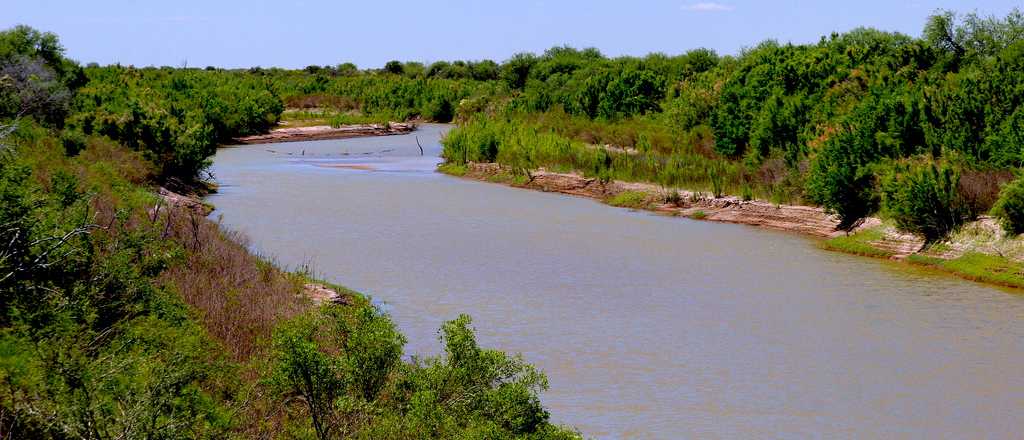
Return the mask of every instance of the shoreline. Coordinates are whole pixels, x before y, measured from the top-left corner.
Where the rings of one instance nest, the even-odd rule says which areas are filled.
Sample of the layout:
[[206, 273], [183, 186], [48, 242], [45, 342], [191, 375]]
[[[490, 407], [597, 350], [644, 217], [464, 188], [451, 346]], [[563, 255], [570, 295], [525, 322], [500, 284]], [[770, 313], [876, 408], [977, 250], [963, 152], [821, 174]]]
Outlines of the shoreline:
[[281, 127], [272, 129], [270, 133], [234, 138], [234, 144], [246, 145], [319, 140], [341, 139], [358, 137], [385, 136], [407, 134], [415, 131], [417, 127], [415, 123], [408, 123], [391, 122], [384, 124], [363, 124], [345, 125], [338, 127], [322, 125], [299, 127]]
[[[819, 207], [776, 204], [760, 200], [746, 200], [733, 196], [715, 197], [709, 193], [665, 188], [655, 184], [618, 181], [605, 182], [576, 173], [559, 173], [541, 169], [530, 171], [529, 176], [512, 174], [509, 170], [495, 163], [469, 163], [464, 166], [441, 164], [437, 171], [454, 176], [519, 188], [564, 194], [589, 198], [608, 205], [694, 219], [747, 225], [797, 233], [818, 238], [823, 249], [855, 255], [892, 260], [957, 276], [965, 280], [1016, 289], [1024, 289], [1024, 243], [1016, 239], [1005, 239], [995, 219], [983, 217], [962, 227], [961, 232], [942, 242], [928, 244], [923, 238], [899, 231], [875, 217], [868, 217], [850, 233], [835, 229], [840, 221]], [[1012, 253], [1002, 248], [1013, 247]]]
[[[517, 179], [496, 163], [470, 163], [465, 166], [465, 173], [452, 173], [440, 168], [441, 172], [475, 180], [504, 184], [515, 187], [585, 197], [616, 206], [712, 221], [750, 225], [832, 239], [846, 234], [835, 229], [839, 222], [835, 217], [824, 212], [823, 208], [795, 205], [780, 205], [758, 200], [745, 201], [738, 197], [731, 196], [715, 197], [709, 193], [678, 190], [679, 200], [674, 203], [665, 202], [669, 192], [664, 188], [655, 184], [616, 181], [603, 182], [574, 173], [558, 173], [541, 169], [530, 172], [532, 179], [521, 177]], [[624, 194], [642, 194], [645, 199], [633, 204], [617, 204], [615, 198]], [[870, 219], [861, 228], [881, 222], [876, 219]]]

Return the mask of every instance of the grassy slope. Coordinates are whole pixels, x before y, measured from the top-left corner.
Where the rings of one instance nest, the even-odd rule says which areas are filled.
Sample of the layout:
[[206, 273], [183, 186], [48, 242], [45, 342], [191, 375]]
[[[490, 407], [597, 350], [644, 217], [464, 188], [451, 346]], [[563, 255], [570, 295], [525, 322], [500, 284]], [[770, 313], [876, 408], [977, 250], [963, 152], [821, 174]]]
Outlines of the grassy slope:
[[[927, 247], [920, 253], [910, 255], [905, 259], [907, 263], [924, 266], [955, 275], [969, 280], [1008, 287], [1024, 289], [1024, 264], [1002, 255], [981, 252], [978, 247], [956, 255], [944, 255], [944, 251], [951, 247], [946, 243], [936, 243]], [[887, 259], [893, 257], [892, 252], [878, 247], [872, 243], [884, 238], [881, 228], [873, 228], [846, 236], [841, 236], [824, 241], [821, 246], [825, 249], [865, 256]], [[1005, 242], [1018, 242], [1020, 238], [1008, 238]], [[965, 238], [957, 236], [957, 241]]]

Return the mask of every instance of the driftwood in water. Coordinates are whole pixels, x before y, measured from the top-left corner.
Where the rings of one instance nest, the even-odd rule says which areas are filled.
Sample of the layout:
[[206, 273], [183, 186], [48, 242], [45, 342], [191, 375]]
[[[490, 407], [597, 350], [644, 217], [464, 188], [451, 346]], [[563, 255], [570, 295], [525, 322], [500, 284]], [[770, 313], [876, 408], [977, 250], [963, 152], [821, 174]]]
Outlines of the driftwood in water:
[[419, 147], [422, 157], [424, 154], [424, 150], [418, 139], [418, 136], [415, 137], [415, 138], [417, 145]]

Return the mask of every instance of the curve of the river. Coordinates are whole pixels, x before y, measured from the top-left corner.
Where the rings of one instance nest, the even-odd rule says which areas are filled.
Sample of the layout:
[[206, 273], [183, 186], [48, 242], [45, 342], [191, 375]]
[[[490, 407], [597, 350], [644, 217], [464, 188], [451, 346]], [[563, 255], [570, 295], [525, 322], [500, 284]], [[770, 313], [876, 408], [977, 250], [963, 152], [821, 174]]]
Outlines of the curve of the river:
[[[407, 353], [437, 354], [439, 324], [464, 312], [472, 315], [482, 345], [520, 353], [549, 374], [551, 389], [542, 396], [556, 422], [573, 425], [589, 437], [608, 438], [836, 438], [1012, 438], [1024, 431], [1024, 296], [891, 263], [823, 251], [806, 237], [743, 226], [677, 219], [609, 207], [590, 200], [459, 179], [435, 173], [440, 137], [447, 126], [425, 125], [413, 135], [234, 147], [219, 150], [212, 169], [222, 189], [210, 198], [225, 226], [245, 232], [259, 251], [292, 268], [309, 262], [321, 276], [380, 299], [409, 339]], [[416, 136], [427, 150], [421, 158]]]

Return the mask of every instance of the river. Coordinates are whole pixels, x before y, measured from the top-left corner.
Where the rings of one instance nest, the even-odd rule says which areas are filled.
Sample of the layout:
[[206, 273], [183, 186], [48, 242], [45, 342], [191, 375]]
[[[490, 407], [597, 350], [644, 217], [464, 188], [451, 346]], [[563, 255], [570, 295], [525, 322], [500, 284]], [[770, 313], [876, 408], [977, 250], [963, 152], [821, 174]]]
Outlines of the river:
[[[435, 173], [444, 125], [425, 125], [413, 135], [229, 147], [218, 151], [212, 169], [221, 191], [209, 198], [225, 226], [248, 234], [256, 250], [291, 268], [308, 263], [322, 277], [366, 293], [382, 303], [408, 337], [407, 354], [437, 354], [439, 325], [463, 312], [472, 315], [481, 345], [519, 353], [548, 374], [552, 388], [541, 396], [555, 422], [575, 426], [590, 438], [1015, 438], [1024, 430], [1024, 295], [892, 263], [823, 251], [808, 237], [744, 226], [680, 219], [610, 207], [591, 200], [460, 179]], [[417, 137], [427, 153], [420, 157]]]

